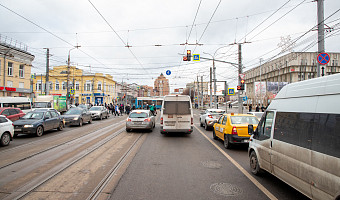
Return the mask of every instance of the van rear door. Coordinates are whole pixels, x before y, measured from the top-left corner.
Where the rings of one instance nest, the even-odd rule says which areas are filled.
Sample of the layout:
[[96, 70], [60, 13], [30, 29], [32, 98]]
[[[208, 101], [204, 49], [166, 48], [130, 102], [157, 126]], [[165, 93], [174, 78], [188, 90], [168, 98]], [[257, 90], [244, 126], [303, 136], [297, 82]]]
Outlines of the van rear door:
[[191, 129], [191, 113], [190, 102], [188, 101], [164, 101], [163, 119], [164, 121], [164, 129]]

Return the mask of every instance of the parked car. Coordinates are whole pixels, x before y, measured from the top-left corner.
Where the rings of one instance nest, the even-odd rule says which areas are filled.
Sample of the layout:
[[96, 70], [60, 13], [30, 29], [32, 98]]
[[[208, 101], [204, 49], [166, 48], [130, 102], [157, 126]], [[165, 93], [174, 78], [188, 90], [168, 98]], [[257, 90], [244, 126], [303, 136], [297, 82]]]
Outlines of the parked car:
[[260, 120], [264, 112], [249, 112], [246, 114], [250, 114], [255, 116]]
[[88, 104], [81, 104], [76, 107], [84, 109], [87, 111], [90, 109], [90, 105]]
[[62, 115], [62, 116], [65, 122], [65, 124], [71, 125], [75, 125], [82, 126], [84, 122], [91, 123], [92, 123], [92, 117], [90, 112], [85, 110], [81, 108], [72, 108]]
[[0, 136], [1, 134], [0, 142], [0, 146], [6, 146], [10, 144], [10, 141], [12, 141], [14, 134], [14, 130], [12, 121], [6, 118], [6, 116], [2, 115], [0, 115]]
[[4, 116], [13, 122], [14, 121], [18, 120], [21, 117], [25, 115], [20, 108], [3, 107], [1, 107], [0, 110], [0, 115], [3, 115]]
[[236, 114], [232, 113], [230, 114], [226, 114], [222, 115], [214, 125], [213, 134], [213, 138], [216, 139], [222, 139], [224, 142], [224, 147], [227, 149], [232, 148], [230, 147], [234, 144], [248, 144], [249, 142], [250, 136], [248, 133], [248, 125], [251, 124], [255, 129], [257, 126], [259, 121], [254, 115], [244, 114]]
[[133, 110], [129, 115], [126, 121], [126, 131], [128, 132], [134, 129], [145, 129], [152, 130], [155, 126], [155, 117], [150, 110]]
[[53, 110], [49, 110], [45, 111], [41, 110], [37, 110], [28, 113], [20, 119], [14, 122], [14, 134], [15, 136], [19, 134], [34, 134], [39, 137], [43, 135], [44, 132], [50, 130], [54, 129], [58, 129], [60, 131], [63, 129], [64, 125], [63, 119], [62, 118], [59, 114], [59, 113]]
[[205, 130], [207, 130], [212, 127], [219, 117], [225, 113], [225, 110], [219, 109], [206, 109], [205, 111], [200, 113], [200, 126], [203, 127], [204, 125]]
[[92, 119], [98, 119], [103, 120], [101, 119], [105, 118], [107, 119], [109, 116], [109, 111], [103, 106], [94, 106], [90, 108], [89, 111], [91, 113]]

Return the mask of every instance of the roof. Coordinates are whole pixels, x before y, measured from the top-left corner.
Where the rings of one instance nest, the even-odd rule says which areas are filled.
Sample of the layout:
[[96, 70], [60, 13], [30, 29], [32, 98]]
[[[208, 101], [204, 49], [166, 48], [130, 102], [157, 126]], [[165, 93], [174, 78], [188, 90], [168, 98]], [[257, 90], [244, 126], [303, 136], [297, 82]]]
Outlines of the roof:
[[145, 112], [146, 113], [150, 111], [148, 110], [134, 110], [130, 113], [143, 112]]

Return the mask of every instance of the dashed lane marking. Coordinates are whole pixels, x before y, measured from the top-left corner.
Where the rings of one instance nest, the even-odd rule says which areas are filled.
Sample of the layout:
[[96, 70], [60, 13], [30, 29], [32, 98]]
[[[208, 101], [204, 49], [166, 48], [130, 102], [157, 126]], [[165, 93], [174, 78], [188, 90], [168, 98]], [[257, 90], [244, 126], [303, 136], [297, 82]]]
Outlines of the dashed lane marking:
[[252, 176], [239, 164], [227, 153], [224, 151], [216, 144], [207, 136], [198, 128], [194, 125], [194, 126], [206, 139], [222, 153], [231, 163], [235, 166], [251, 181], [269, 198], [272, 200], [279, 200], [270, 192], [260, 183]]

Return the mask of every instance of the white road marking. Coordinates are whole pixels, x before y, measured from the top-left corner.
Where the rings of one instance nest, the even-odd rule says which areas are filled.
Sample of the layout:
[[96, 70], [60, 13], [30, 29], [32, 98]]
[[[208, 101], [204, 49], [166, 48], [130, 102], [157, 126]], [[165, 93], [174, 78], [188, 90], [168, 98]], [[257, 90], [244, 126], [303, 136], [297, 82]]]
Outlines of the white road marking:
[[272, 200], [279, 200], [270, 192], [260, 183], [251, 175], [239, 164], [228, 154], [224, 151], [208, 137], [198, 128], [194, 125], [194, 126], [209, 142], [214, 146], [235, 166], [251, 181], [269, 198]]

